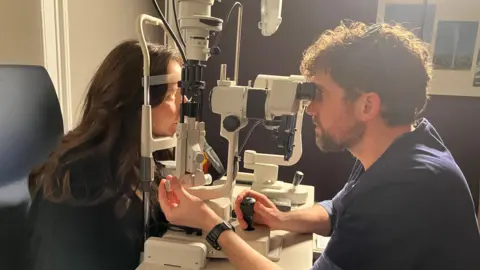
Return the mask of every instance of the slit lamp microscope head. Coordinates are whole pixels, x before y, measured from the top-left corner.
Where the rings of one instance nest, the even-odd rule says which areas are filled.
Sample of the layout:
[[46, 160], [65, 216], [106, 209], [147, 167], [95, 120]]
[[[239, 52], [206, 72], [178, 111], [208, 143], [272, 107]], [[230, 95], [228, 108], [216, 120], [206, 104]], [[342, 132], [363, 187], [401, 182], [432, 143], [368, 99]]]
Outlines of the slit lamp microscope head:
[[[211, 38], [222, 31], [223, 25], [223, 20], [211, 16], [211, 8], [216, 0], [175, 0], [178, 13], [178, 37], [172, 30], [162, 12], [159, 11], [160, 19], [144, 14], [139, 17], [137, 24], [137, 35], [141, 45], [144, 63], [143, 70], [144, 104], [142, 108], [141, 137], [141, 175], [140, 186], [144, 196], [144, 225], [148, 227], [149, 211], [149, 196], [155, 165], [151, 152], [175, 147], [175, 162], [166, 162], [166, 168], [184, 184], [189, 192], [205, 201], [230, 196], [233, 189], [233, 174], [229, 172], [229, 167], [227, 167], [227, 177], [230, 181], [221, 186], [208, 186], [212, 179], [202, 171], [202, 166], [204, 155], [205, 133], [205, 124], [202, 113], [203, 109], [203, 97], [205, 86], [203, 79], [203, 74], [207, 61], [211, 55], [215, 54], [217, 48], [210, 48]], [[151, 108], [149, 98], [150, 85], [167, 83], [167, 78], [162, 78], [162, 75], [150, 76], [150, 59], [144, 29], [144, 23], [162, 27], [175, 42], [183, 57], [183, 66], [181, 74], [177, 74], [181, 78], [179, 82], [183, 96], [189, 97], [188, 102], [182, 101], [180, 118], [175, 135], [170, 137], [155, 138], [152, 134]], [[273, 34], [278, 28], [282, 20], [281, 16], [282, 0], [261, 0], [261, 21], [259, 25], [263, 35], [268, 36]], [[167, 14], [172, 19], [174, 14]], [[229, 141], [237, 139], [229, 137]], [[178, 40], [184, 40], [182, 45]], [[234, 163], [229, 160], [229, 165]]]

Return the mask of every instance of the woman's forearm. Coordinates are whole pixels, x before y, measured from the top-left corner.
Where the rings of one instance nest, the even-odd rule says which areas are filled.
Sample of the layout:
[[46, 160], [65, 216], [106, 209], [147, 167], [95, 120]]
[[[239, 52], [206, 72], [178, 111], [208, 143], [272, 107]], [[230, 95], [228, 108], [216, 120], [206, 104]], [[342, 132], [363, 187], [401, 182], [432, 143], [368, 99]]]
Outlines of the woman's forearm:
[[274, 263], [256, 251], [252, 248], [233, 231], [225, 231], [220, 235], [218, 239], [218, 243], [222, 248], [222, 250], [228, 258], [230, 262], [236, 269], [241, 270], [280, 270], [280, 268]]

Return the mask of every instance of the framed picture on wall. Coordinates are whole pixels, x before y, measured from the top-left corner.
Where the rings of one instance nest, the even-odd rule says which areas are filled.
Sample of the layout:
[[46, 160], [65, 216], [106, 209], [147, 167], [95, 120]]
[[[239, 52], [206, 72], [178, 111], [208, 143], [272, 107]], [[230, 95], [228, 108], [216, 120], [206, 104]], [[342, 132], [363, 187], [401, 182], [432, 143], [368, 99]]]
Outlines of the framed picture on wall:
[[460, 0], [453, 1], [449, 0], [378, 0], [377, 21], [382, 22], [401, 24], [431, 45], [433, 56], [433, 78], [429, 92], [434, 95], [472, 96], [480, 98], [480, 1]]

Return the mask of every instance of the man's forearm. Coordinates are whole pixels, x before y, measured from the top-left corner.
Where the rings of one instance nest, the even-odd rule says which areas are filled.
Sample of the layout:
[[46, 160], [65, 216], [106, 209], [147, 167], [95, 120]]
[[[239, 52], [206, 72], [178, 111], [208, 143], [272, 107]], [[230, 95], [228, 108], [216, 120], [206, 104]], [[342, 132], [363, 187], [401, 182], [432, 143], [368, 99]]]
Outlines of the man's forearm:
[[233, 231], [225, 231], [219, 236], [218, 240], [218, 244], [221, 246], [222, 250], [228, 258], [230, 262], [236, 269], [241, 270], [280, 270], [280, 268], [274, 263], [256, 251], [252, 248]]
[[280, 222], [278, 230], [279, 229], [299, 233], [314, 233], [325, 236], [329, 234], [331, 230], [331, 226], [330, 219], [328, 212], [321, 205], [315, 205], [310, 208], [290, 211], [285, 213], [282, 217], [282, 222]]

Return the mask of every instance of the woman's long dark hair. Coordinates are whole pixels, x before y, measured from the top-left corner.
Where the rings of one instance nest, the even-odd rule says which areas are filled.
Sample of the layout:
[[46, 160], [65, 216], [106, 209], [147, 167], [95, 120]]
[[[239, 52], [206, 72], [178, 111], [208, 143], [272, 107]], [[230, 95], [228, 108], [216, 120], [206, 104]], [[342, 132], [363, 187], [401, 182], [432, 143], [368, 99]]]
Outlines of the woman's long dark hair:
[[[32, 196], [41, 191], [45, 199], [54, 202], [66, 202], [92, 204], [102, 201], [111, 195], [138, 185], [139, 175], [141, 108], [143, 101], [142, 73], [143, 67], [143, 59], [141, 49], [137, 41], [130, 40], [122, 43], [115, 47], [102, 62], [90, 83], [83, 105], [83, 114], [77, 127], [70, 131], [64, 136], [58, 149], [51, 154], [47, 162], [36, 169], [31, 174], [29, 180]], [[80, 160], [92, 157], [104, 157], [109, 160], [109, 168], [112, 173], [110, 179], [106, 179], [104, 186], [86, 201], [78, 200], [72, 195], [70, 173], [71, 165]], [[176, 51], [160, 45], [149, 44], [151, 67], [151, 75], [166, 74], [169, 61], [174, 60], [181, 64], [181, 59]], [[151, 87], [150, 104], [154, 107], [160, 104], [164, 99], [166, 93], [167, 85]], [[171, 152], [162, 152], [166, 155]]]

